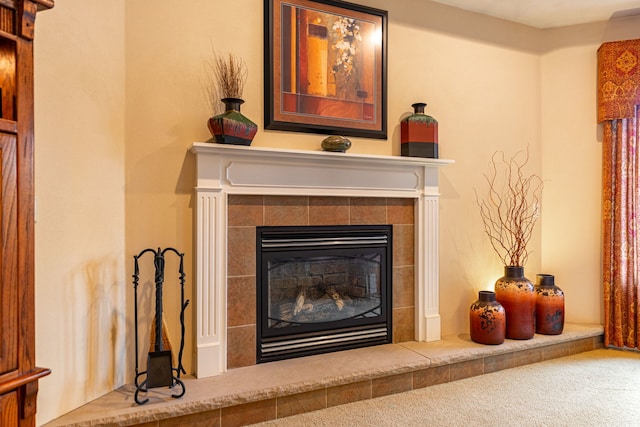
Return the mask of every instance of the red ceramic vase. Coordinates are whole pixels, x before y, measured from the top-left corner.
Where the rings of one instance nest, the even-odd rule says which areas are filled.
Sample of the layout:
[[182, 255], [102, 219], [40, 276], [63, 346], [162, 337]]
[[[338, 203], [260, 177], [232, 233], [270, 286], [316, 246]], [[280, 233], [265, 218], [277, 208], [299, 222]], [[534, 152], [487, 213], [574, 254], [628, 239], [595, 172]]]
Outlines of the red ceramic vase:
[[562, 290], [555, 285], [555, 279], [553, 275], [547, 274], [538, 274], [535, 288], [536, 298], [536, 333], [547, 335], [558, 335], [562, 333], [564, 325], [564, 294]]
[[504, 307], [506, 314], [506, 338], [511, 339], [524, 340], [533, 338], [535, 331], [535, 321], [536, 293], [533, 285], [524, 275], [524, 267], [518, 266], [505, 266], [504, 276], [497, 280], [495, 284], [495, 292], [497, 301]]
[[479, 291], [478, 300], [473, 303], [470, 308], [470, 336], [473, 341], [482, 344], [495, 345], [502, 344], [505, 339], [505, 329], [506, 325], [505, 318], [505, 311], [501, 304], [496, 301], [495, 293], [491, 291]]
[[427, 103], [415, 103], [411, 105], [414, 109], [414, 113], [401, 121], [401, 156], [433, 158], [438, 158], [438, 122], [432, 117], [423, 113]]
[[240, 112], [240, 106], [244, 101], [238, 98], [225, 98], [221, 100], [225, 105], [225, 113], [212, 117], [208, 121], [208, 127], [212, 135], [217, 143], [238, 145], [250, 145], [257, 132], [257, 125]]

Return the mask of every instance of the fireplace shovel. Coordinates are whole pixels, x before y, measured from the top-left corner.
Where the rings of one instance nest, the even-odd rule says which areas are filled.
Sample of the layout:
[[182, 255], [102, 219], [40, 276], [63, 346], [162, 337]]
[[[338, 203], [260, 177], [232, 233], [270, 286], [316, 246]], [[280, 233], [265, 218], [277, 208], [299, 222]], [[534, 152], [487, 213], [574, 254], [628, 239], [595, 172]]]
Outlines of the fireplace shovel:
[[[147, 392], [148, 388], [165, 387], [172, 388], [178, 384], [182, 390], [178, 393], [170, 396], [177, 399], [185, 394], [185, 385], [179, 378], [181, 373], [186, 373], [182, 365], [182, 354], [184, 346], [184, 312], [189, 302], [184, 300], [184, 286], [183, 255], [171, 247], [161, 251], [160, 247], [158, 250], [146, 249], [135, 257], [134, 273], [135, 303], [136, 349], [136, 391], [134, 397], [136, 403], [141, 404], [147, 403], [149, 399], [140, 400], [139, 391]], [[154, 252], [155, 280], [155, 314], [152, 335], [153, 342], [152, 347], [153, 351], [149, 351], [147, 361], [147, 370], [142, 372], [138, 371], [138, 335], [137, 292], [139, 277], [138, 259], [147, 252]], [[182, 333], [179, 357], [178, 367], [173, 369], [173, 363], [171, 347], [167, 337], [166, 328], [163, 321], [163, 306], [162, 302], [163, 296], [164, 268], [164, 253], [170, 250], [180, 256], [180, 278], [182, 294], [182, 301], [180, 317]], [[140, 383], [139, 379], [146, 374], [146, 379]]]

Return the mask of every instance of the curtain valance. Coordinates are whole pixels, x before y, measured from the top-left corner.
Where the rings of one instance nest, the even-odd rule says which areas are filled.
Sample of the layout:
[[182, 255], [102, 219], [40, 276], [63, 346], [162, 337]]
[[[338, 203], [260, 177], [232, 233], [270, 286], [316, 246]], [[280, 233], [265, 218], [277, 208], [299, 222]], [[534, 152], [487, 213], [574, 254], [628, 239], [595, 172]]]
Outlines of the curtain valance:
[[634, 117], [635, 107], [640, 104], [640, 39], [605, 43], [598, 48], [598, 122]]

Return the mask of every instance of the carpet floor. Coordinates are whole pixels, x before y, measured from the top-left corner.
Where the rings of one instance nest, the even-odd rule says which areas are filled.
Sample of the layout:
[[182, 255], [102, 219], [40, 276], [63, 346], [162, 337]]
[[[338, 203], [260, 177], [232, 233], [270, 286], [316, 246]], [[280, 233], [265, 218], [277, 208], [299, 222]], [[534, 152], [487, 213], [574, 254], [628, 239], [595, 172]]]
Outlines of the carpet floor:
[[492, 373], [393, 395], [343, 405], [257, 424], [261, 427], [366, 426], [376, 427], [445, 426], [640, 426], [640, 353], [610, 349], [601, 349]]

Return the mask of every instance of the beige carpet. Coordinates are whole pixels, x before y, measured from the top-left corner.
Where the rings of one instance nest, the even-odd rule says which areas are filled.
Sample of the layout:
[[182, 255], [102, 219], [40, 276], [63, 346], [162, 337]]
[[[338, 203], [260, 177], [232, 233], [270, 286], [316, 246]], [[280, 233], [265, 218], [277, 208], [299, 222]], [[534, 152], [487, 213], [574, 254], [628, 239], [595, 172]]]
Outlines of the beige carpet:
[[470, 426], [640, 426], [640, 354], [636, 352], [602, 349], [466, 379], [394, 395], [344, 405], [258, 424], [255, 426], [333, 426]]

